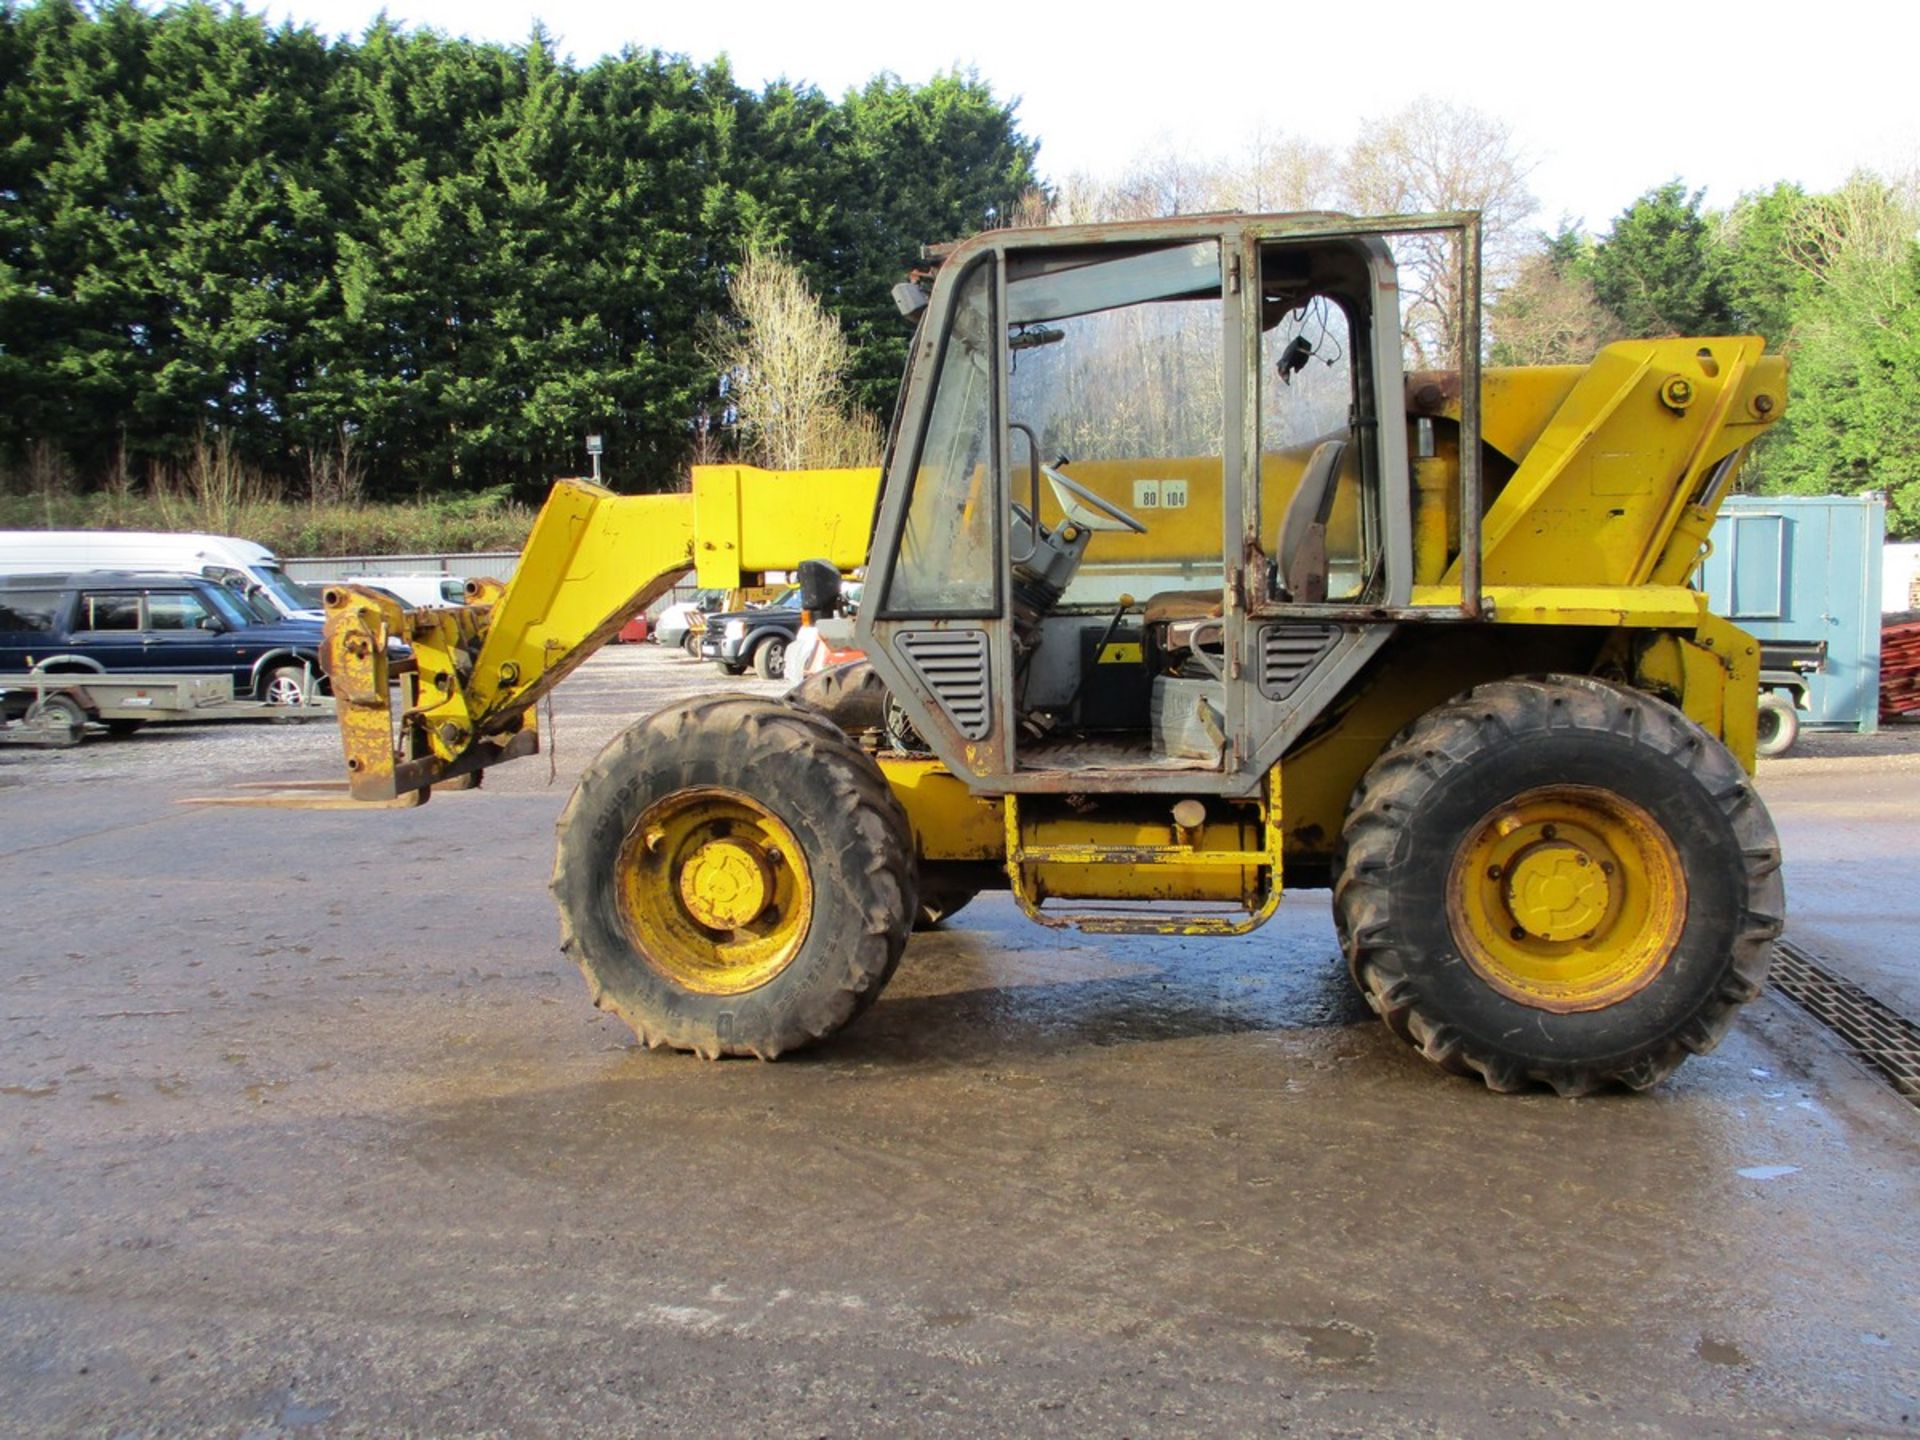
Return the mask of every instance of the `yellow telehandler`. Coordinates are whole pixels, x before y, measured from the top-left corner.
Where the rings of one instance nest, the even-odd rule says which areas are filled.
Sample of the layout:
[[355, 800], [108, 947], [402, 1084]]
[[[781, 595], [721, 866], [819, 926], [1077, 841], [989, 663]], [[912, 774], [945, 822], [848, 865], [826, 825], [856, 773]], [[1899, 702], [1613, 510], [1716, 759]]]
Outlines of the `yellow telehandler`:
[[[1783, 411], [1786, 370], [1754, 337], [1615, 343], [1586, 366], [1481, 369], [1477, 216], [1471, 216], [1234, 215], [985, 234], [932, 252], [932, 282], [895, 291], [918, 325], [881, 472], [696, 468], [690, 494], [625, 497], [579, 481], [556, 486], [510, 585], [476, 582], [463, 609], [412, 612], [351, 586], [327, 593], [331, 669], [354, 796], [406, 804], [537, 747], [533, 705], [570, 669], [691, 568], [704, 586], [734, 587], [804, 558], [805, 604], [831, 610], [841, 569], [868, 566], [855, 635], [868, 659], [810, 678], [784, 699], [704, 696], [637, 721], [586, 769], [562, 817], [553, 882], [565, 940], [594, 996], [650, 1045], [769, 1058], [829, 1036], [879, 995], [916, 924], [936, 923], [984, 888], [1004, 888], [1033, 920], [1108, 933], [1239, 934], [1273, 915], [1286, 882], [1328, 888], [1353, 979], [1386, 1022], [1434, 1063], [1500, 1090], [1646, 1088], [1716, 1041], [1762, 983], [1785, 906], [1775, 830], [1753, 786], [1758, 648], [1686, 586], [1744, 447]], [[1394, 248], [1452, 256], [1457, 369], [1406, 373], [1408, 313]], [[392, 637], [413, 647], [411, 674], [389, 671]]]

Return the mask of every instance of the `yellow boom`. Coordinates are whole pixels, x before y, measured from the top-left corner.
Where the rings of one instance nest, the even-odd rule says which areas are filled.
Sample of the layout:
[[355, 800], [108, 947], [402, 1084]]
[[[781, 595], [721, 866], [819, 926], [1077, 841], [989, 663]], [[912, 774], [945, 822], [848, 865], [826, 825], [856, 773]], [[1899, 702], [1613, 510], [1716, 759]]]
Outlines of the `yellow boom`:
[[[539, 515], [511, 582], [470, 582], [466, 607], [408, 611], [374, 590], [342, 585], [326, 591], [328, 670], [335, 693], [352, 794], [357, 800], [388, 801], [411, 794], [424, 800], [433, 784], [462, 781], [495, 763], [538, 751], [533, 706], [622, 626], [691, 571], [705, 587], [733, 589], [815, 557], [849, 570], [864, 562], [880, 472], [869, 468], [781, 474], [744, 466], [696, 467], [691, 493], [625, 497], [583, 480], [559, 481]], [[411, 649], [411, 664], [395, 664], [390, 642], [399, 638]], [[403, 703], [395, 710], [394, 680], [403, 682]]]

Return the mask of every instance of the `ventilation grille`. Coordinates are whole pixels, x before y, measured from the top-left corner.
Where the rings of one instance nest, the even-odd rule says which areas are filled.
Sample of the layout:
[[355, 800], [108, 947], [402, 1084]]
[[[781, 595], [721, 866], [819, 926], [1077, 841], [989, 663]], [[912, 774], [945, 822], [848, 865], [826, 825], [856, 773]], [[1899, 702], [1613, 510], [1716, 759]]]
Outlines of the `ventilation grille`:
[[898, 647], [964, 737], [971, 740], [985, 739], [991, 727], [991, 702], [986, 631], [977, 629], [903, 631], [897, 638]]
[[1267, 699], [1284, 699], [1331, 646], [1340, 632], [1335, 626], [1310, 624], [1266, 626], [1260, 632], [1260, 690]]

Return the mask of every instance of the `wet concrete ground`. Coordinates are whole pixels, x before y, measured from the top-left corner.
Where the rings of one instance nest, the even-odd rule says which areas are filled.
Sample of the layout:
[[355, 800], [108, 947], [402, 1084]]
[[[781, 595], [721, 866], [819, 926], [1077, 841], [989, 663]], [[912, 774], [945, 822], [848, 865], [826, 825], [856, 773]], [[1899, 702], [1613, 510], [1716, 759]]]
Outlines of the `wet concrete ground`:
[[[1724, 1046], [1648, 1097], [1497, 1097], [1425, 1066], [1365, 1013], [1339, 967], [1323, 894], [1295, 894], [1267, 930], [1232, 942], [1054, 936], [986, 896], [944, 932], [916, 938], [888, 995], [833, 1045], [772, 1066], [636, 1052], [560, 955], [545, 880], [567, 783], [623, 716], [714, 684], [710, 671], [650, 649], [601, 658], [561, 690], [556, 783], [537, 759], [410, 813], [195, 810], [174, 802], [246, 777], [330, 774], [337, 753], [330, 726], [160, 732], [61, 754], [0, 751], [0, 880], [12, 924], [0, 952], [0, 1432], [91, 1435], [682, 1434], [1920, 1434], [1920, 1118], [1776, 996], [1748, 1008]], [[1903, 736], [1854, 757], [1837, 741], [1762, 774], [1792, 854], [1792, 932], [1876, 982], [1910, 984], [1913, 746]]]

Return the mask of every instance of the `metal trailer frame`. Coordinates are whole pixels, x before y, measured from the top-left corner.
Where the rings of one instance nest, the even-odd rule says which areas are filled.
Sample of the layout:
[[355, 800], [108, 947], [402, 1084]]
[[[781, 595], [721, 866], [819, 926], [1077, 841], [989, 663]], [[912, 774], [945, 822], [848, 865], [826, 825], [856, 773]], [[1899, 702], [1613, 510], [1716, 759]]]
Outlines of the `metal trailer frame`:
[[[307, 667], [306, 703], [294, 707], [235, 697], [231, 678], [224, 675], [119, 673], [31, 672], [0, 675], [0, 692], [32, 694], [32, 708], [56, 694], [74, 699], [93, 721], [133, 721], [167, 723], [232, 719], [330, 719], [336, 714], [332, 697], [319, 694], [311, 668]], [[29, 743], [34, 736], [15, 730], [7, 733], [14, 743]]]

